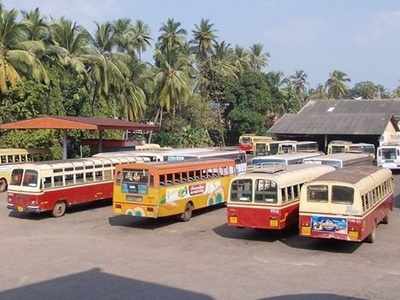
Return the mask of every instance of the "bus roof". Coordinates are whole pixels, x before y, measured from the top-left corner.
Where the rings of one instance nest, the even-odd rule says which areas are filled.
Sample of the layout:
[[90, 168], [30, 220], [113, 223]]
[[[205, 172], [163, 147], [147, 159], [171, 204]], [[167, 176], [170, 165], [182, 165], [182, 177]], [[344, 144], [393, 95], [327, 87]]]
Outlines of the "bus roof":
[[305, 159], [307, 161], [327, 161], [334, 160], [347, 161], [363, 159], [367, 159], [372, 160], [371, 156], [369, 154], [363, 153], [347, 152], [343, 152], [345, 153], [337, 153], [319, 156]]
[[30, 153], [27, 149], [21, 148], [0, 148], [0, 155], [17, 154], [25, 154]]
[[277, 154], [273, 155], [261, 156], [257, 156], [252, 159], [257, 159], [282, 160], [288, 160], [295, 159], [308, 158], [318, 156], [322, 155], [321, 154], [320, 152], [312, 152], [314, 153], [306, 152], [294, 152], [296, 153]]
[[250, 179], [268, 178], [273, 180], [279, 184], [284, 185], [289, 184], [295, 182], [306, 182], [326, 173], [331, 172], [335, 170], [333, 167], [324, 165], [314, 165], [298, 164], [300, 165], [279, 166], [265, 167], [255, 168], [249, 171], [245, 174], [238, 175], [236, 178], [252, 178]]
[[334, 172], [329, 173], [321, 176], [314, 181], [330, 181], [341, 182], [351, 184], [357, 184], [365, 178], [372, 175], [379, 173], [386, 173], [391, 174], [390, 170], [379, 167], [373, 166], [355, 166], [339, 169]]
[[160, 162], [140, 163], [140, 162], [133, 164], [127, 164], [121, 165], [116, 168], [121, 169], [127, 168], [128, 169], [133, 167], [136, 168], [140, 168], [156, 170], [180, 169], [185, 168], [189, 168], [193, 167], [194, 168], [202, 165], [206, 165], [211, 168], [218, 166], [222, 164], [229, 164], [233, 166], [235, 165], [234, 160], [226, 159], [209, 159], [205, 160], [188, 160], [182, 161], [164, 162]]

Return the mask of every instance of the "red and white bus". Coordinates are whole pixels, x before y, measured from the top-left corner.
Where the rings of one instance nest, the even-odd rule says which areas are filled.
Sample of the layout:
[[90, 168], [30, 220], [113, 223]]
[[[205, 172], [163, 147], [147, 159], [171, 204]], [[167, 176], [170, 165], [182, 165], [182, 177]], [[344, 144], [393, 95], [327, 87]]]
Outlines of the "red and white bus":
[[60, 217], [64, 215], [67, 207], [74, 205], [112, 198], [113, 181], [115, 166], [124, 163], [130, 163], [144, 160], [136, 157], [121, 157], [117, 158], [89, 158], [73, 160], [63, 160], [21, 164], [14, 167], [11, 173], [11, 178], [9, 187], [7, 208], [19, 213], [23, 212], [36, 213], [51, 211], [54, 217]]
[[289, 166], [275, 166], [255, 168], [246, 174], [237, 176], [230, 182], [229, 195], [227, 207], [227, 221], [229, 226], [267, 229], [283, 229], [292, 224], [297, 224], [298, 218], [299, 198], [300, 190], [303, 184], [316, 178], [321, 175], [333, 171], [334, 167], [319, 165], [293, 165]]
[[355, 166], [337, 170], [333, 172], [326, 174], [303, 186], [300, 198], [300, 219], [299, 223], [301, 236], [316, 238], [335, 239], [360, 242], [364, 240], [375, 242], [376, 229], [379, 223], [388, 223], [389, 213], [393, 208], [394, 203], [392, 174], [390, 170], [373, 166]]

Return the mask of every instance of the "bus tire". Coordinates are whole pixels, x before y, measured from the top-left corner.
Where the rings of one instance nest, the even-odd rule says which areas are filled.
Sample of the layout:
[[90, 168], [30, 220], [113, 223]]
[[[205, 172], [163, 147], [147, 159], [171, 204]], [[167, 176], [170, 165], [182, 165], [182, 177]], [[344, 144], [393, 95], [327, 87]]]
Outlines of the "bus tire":
[[189, 202], [186, 204], [185, 211], [181, 214], [179, 216], [180, 221], [185, 222], [189, 221], [191, 219], [193, 210], [193, 204], [190, 202]]
[[376, 227], [374, 227], [373, 231], [371, 233], [367, 238], [367, 242], [371, 243], [371, 244], [375, 242], [376, 238]]
[[4, 192], [7, 191], [8, 186], [7, 181], [5, 178], [1, 178], [0, 181], [0, 192]]
[[382, 222], [380, 223], [385, 224], [389, 224], [389, 215], [386, 215], [382, 220]]
[[54, 206], [52, 211], [52, 215], [56, 218], [61, 217], [65, 214], [66, 210], [66, 203], [63, 201], [58, 201]]

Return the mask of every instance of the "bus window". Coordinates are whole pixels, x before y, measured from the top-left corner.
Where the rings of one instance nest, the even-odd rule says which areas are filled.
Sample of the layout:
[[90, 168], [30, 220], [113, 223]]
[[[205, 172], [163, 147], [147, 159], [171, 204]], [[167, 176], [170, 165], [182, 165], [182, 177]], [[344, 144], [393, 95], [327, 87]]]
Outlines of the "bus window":
[[166, 184], [172, 184], [173, 182], [173, 175], [171, 174], [167, 174], [167, 179]]
[[105, 170], [104, 171], [104, 180], [111, 180], [112, 178], [112, 173], [111, 169], [107, 169]]
[[193, 180], [195, 176], [195, 172], [193, 171], [189, 171], [189, 176], [188, 180], [189, 182]]
[[331, 152], [332, 154], [345, 152], [345, 147], [344, 145], [338, 146], [340, 145], [332, 145], [331, 148]]
[[14, 162], [13, 155], [9, 155], [7, 156], [8, 162], [9, 163], [13, 163]]
[[98, 181], [102, 181], [103, 179], [103, 172], [101, 171], [96, 171], [95, 174], [95, 180]]
[[5, 155], [2, 155], [1, 158], [1, 162], [2, 164], [7, 163], [7, 160]]
[[231, 191], [231, 201], [244, 202], [251, 202], [252, 200], [252, 180], [250, 179], [240, 179], [232, 182]]
[[354, 189], [350, 187], [333, 185], [332, 188], [332, 203], [344, 204], [348, 205], [352, 205], [354, 200]]
[[391, 159], [393, 160], [397, 158], [396, 151], [396, 149], [394, 148], [384, 148], [380, 150], [380, 151], [382, 158], [386, 160]]
[[63, 186], [63, 176], [54, 176], [54, 186], [56, 187]]
[[287, 193], [286, 188], [282, 188], [281, 191], [281, 193], [282, 203], [287, 202], [288, 198], [287, 200]]
[[269, 153], [270, 155], [274, 155], [278, 153], [279, 145], [279, 143], [271, 143], [269, 146]]
[[45, 177], [43, 182], [44, 184], [44, 188], [51, 188], [52, 184], [52, 180], [51, 179], [53, 178], [49, 177]]
[[23, 186], [30, 187], [37, 187], [38, 185], [38, 172], [34, 170], [25, 170], [23, 182]]
[[277, 203], [277, 186], [276, 182], [269, 180], [257, 179], [256, 183], [255, 202]]
[[32, 154], [27, 154], [27, 161], [29, 162], [33, 161]]
[[21, 162], [25, 162], [26, 160], [26, 155], [21, 155]]
[[188, 173], [186, 172], [182, 172], [181, 177], [181, 181], [183, 182], [187, 182], [188, 180]]
[[160, 185], [165, 185], [166, 183], [165, 175], [160, 175], [159, 181]]
[[14, 158], [14, 162], [18, 163], [19, 161], [20, 163], [20, 156], [19, 155], [15, 155]]
[[328, 186], [322, 185], [312, 185], [307, 188], [307, 192], [308, 196], [307, 197], [308, 201], [313, 202], [328, 202]]
[[93, 172], [86, 172], [85, 175], [86, 181], [89, 182], [90, 182], [94, 180], [93, 176]]
[[175, 173], [174, 176], [174, 183], [181, 183], [181, 173]]
[[[133, 169], [131, 170], [124, 170], [123, 175], [123, 182], [122, 180], [123, 188], [123, 192], [127, 193], [142, 194], [147, 194], [149, 183], [149, 175], [148, 171], [144, 170]], [[172, 174], [168, 174], [171, 175], [172, 177]]]
[[294, 199], [298, 199], [299, 195], [299, 187], [300, 186], [297, 185], [293, 186], [293, 189]]
[[23, 173], [23, 169], [15, 169], [12, 171], [11, 178], [11, 185], [17, 185], [17, 186], [21, 185]]
[[84, 178], [83, 173], [78, 173], [76, 174], [75, 175], [75, 180], [78, 185], [78, 183], [82, 183], [84, 182]]
[[293, 193], [293, 187], [289, 186], [288, 188], [287, 186], [288, 197], [288, 201], [292, 201], [294, 200]]
[[73, 174], [67, 174], [69, 175], [65, 175], [65, 185], [73, 185], [74, 183]]

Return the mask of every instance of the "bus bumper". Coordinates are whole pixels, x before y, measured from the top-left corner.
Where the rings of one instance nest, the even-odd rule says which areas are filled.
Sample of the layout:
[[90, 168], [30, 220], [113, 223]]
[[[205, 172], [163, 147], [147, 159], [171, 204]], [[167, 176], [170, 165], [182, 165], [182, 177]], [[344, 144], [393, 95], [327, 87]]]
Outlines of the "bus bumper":
[[21, 213], [23, 212], [26, 213], [40, 213], [41, 211], [39, 206], [28, 206], [24, 207], [22, 206], [18, 206], [14, 204], [9, 204], [11, 203], [7, 204], [7, 207], [9, 210]]
[[157, 218], [158, 216], [158, 206], [150, 205], [137, 205], [125, 203], [120, 203], [116, 202], [118, 203], [113, 203], [113, 210], [114, 214], [119, 215], [127, 215], [139, 217]]

